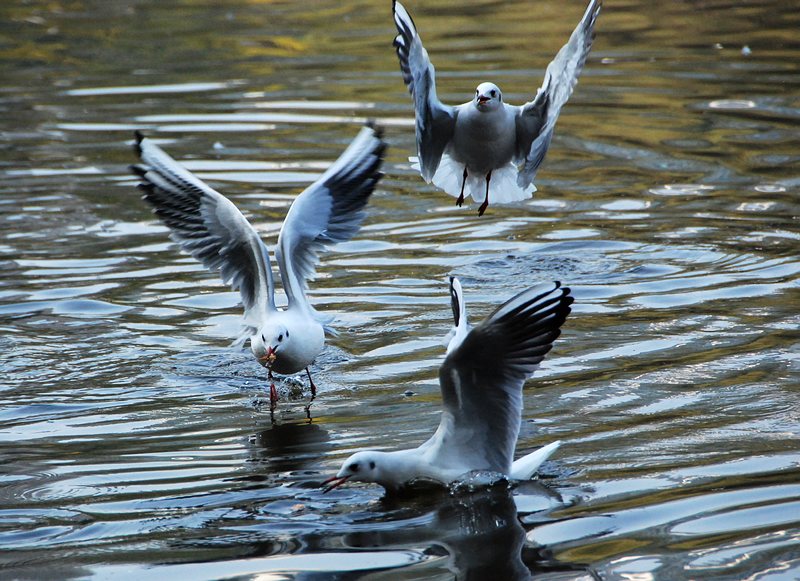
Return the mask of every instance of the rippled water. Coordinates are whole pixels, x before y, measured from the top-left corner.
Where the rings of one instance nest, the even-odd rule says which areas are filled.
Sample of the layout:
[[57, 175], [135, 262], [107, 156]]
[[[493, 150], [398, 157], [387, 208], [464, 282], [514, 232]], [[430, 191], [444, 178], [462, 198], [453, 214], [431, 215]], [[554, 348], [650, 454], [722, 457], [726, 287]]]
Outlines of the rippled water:
[[[0, 115], [0, 367], [0, 578], [260, 578], [479, 579], [795, 579], [800, 578], [800, 404], [800, 279], [797, 133], [800, 116], [800, 13], [791, 1], [607, 2], [587, 68], [560, 124], [531, 203], [493, 208], [482, 218], [423, 183], [406, 161], [414, 148], [411, 110], [393, 53], [390, 2], [319, 2], [313, 11], [293, 2], [74, 3], [11, 0], [0, 7]], [[274, 425], [263, 407], [264, 373], [247, 352], [227, 347], [239, 326], [238, 298], [192, 260], [176, 251], [137, 193], [128, 172], [133, 129], [142, 130], [245, 209], [271, 244], [292, 198], [335, 158], [367, 117], [385, 124], [391, 146], [386, 177], [375, 194], [363, 233], [324, 256], [312, 298], [319, 308], [338, 314], [338, 331], [313, 369], [321, 392], [306, 424], [301, 386], [287, 381]], [[573, 287], [577, 302], [561, 338], [527, 391], [521, 450], [564, 440], [538, 482], [470, 495], [383, 499], [378, 487], [352, 485], [323, 496], [317, 487], [354, 448], [414, 446], [431, 433], [440, 407], [436, 375], [451, 317], [445, 280], [452, 273], [462, 278], [473, 319], [533, 282], [558, 279]], [[408, 2], [438, 70], [440, 96], [451, 104], [465, 100], [478, 80], [493, 79], [513, 103], [528, 99], [582, 12], [582, 2]]]

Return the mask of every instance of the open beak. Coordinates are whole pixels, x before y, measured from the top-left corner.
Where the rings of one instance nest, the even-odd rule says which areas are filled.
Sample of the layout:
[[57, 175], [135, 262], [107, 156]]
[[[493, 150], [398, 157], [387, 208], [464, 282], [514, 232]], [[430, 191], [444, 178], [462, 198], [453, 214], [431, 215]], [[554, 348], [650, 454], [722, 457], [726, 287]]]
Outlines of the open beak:
[[483, 105], [490, 101], [490, 98], [482, 95], [480, 96], [479, 96], [477, 100], [479, 105]]
[[320, 486], [323, 487], [323, 493], [327, 493], [345, 483], [350, 477], [350, 475], [346, 475], [341, 477], [337, 476], [334, 476], [323, 481]]

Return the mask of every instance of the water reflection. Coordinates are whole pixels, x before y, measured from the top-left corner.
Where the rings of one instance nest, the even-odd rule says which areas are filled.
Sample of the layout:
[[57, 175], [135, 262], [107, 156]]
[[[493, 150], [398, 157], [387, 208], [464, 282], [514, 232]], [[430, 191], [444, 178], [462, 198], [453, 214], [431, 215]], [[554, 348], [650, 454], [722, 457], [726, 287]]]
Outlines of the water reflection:
[[448, 567], [459, 580], [476, 580], [493, 578], [513, 580], [521, 580], [530, 578], [530, 572], [520, 556], [525, 537], [524, 531], [517, 517], [517, 508], [510, 491], [489, 491], [484, 493], [475, 493], [456, 498], [438, 509], [431, 528], [435, 533], [437, 542], [434, 546], [445, 552], [449, 557]]
[[[0, 420], [3, 574], [19, 578], [322, 577], [328, 569], [343, 578], [453, 577], [475, 570], [474, 553], [501, 568], [500, 558], [469, 539], [501, 539], [511, 574], [520, 571], [516, 550], [533, 576], [583, 577], [583, 563], [606, 579], [799, 578], [797, 381], [800, 376], [797, 131], [800, 115], [796, 5], [781, 0], [606, 3], [589, 65], [562, 116], [533, 200], [478, 219], [458, 210], [419, 179], [406, 161], [414, 150], [413, 115], [393, 50], [390, 4], [338, 2], [200, 2], [73, 3], [1, 2], [15, 42], [0, 46], [4, 85], [0, 103]], [[316, 364], [322, 394], [308, 425], [299, 399], [275, 425], [251, 403], [264, 395], [264, 374], [248, 355], [227, 348], [239, 318], [236, 296], [170, 247], [128, 178], [131, 130], [145, 128], [236, 201], [271, 244], [293, 196], [339, 154], [365, 116], [384, 122], [391, 146], [386, 172], [360, 237], [325, 256], [311, 299], [338, 314], [338, 331]], [[525, 397], [521, 449], [564, 440], [548, 486], [557, 496], [513, 492], [525, 540], [509, 515], [507, 499], [412, 499], [388, 505], [375, 488], [354, 486], [323, 496], [316, 485], [356, 448], [400, 449], [423, 441], [440, 410], [436, 372], [451, 321], [444, 280], [453, 273], [470, 285], [475, 312], [486, 315], [496, 301], [539, 280], [561, 279], [578, 297], [570, 324]], [[437, 55], [439, 95], [451, 103], [473, 90], [482, 66], [514, 102], [528, 98], [585, 4], [540, 0], [532, 20], [528, 3], [434, 0], [414, 6], [425, 22], [425, 44]]]
[[325, 454], [333, 448], [328, 431], [319, 425], [306, 421], [291, 421], [276, 424], [249, 437], [248, 442], [251, 461], [265, 463], [264, 469], [273, 472], [292, 472], [305, 470], [316, 465], [320, 456]]
[[[537, 482], [526, 482], [513, 491], [504, 482], [491, 488], [465, 493], [445, 493], [439, 488], [419, 488], [402, 496], [384, 497], [369, 510], [391, 515], [391, 520], [379, 519], [369, 523], [357, 523], [353, 526], [358, 532], [346, 534], [342, 540], [348, 548], [361, 550], [373, 547], [389, 548], [425, 544], [429, 546], [423, 552], [459, 580], [483, 580], [487, 579], [526, 580], [541, 573], [552, 574], [558, 572], [570, 575], [570, 579], [592, 578], [589, 568], [558, 561], [546, 547], [534, 547], [526, 542], [526, 531], [521, 522], [534, 523], [548, 520], [548, 512], [564, 504], [559, 493]], [[375, 579], [392, 578], [392, 574]]]

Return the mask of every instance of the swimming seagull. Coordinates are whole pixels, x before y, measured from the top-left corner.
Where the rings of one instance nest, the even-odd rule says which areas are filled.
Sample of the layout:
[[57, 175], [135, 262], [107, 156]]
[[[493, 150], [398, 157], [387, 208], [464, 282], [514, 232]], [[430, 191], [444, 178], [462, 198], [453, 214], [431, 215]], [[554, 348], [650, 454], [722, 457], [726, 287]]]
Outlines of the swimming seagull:
[[515, 480], [529, 480], [545, 459], [557, 449], [561, 442], [556, 441], [513, 462], [513, 458], [521, 423], [523, 383], [532, 375], [551, 348], [568, 314], [573, 300], [569, 289], [557, 283], [535, 286], [511, 298], [479, 325], [470, 329], [466, 319], [462, 292], [458, 279], [451, 278], [451, 294], [455, 323], [445, 359], [439, 371], [439, 379], [444, 407], [438, 428], [431, 438], [416, 448], [391, 452], [375, 451], [359, 451], [345, 460], [337, 474], [323, 482], [325, 493], [349, 480], [378, 483], [389, 491], [395, 491], [412, 480], [425, 480], [447, 485], [470, 471], [484, 470], [502, 473]]
[[521, 106], [505, 104], [500, 88], [489, 82], [479, 84], [471, 101], [457, 106], [444, 105], [436, 96], [435, 71], [410, 15], [399, 1], [393, 0], [394, 21], [399, 33], [393, 42], [399, 58], [403, 79], [414, 100], [419, 171], [427, 183], [432, 183], [457, 199], [456, 205], [461, 206], [466, 196], [482, 202], [478, 214], [483, 215], [491, 200], [497, 203], [506, 203], [530, 198], [536, 189], [533, 180], [549, 146], [560, 110], [571, 95], [592, 44], [595, 24], [603, 0], [591, 0], [581, 20], [569, 39], [546, 69], [544, 81], [533, 100]]
[[224, 282], [239, 290], [244, 308], [244, 326], [237, 343], [243, 343], [249, 336], [252, 353], [269, 372], [271, 411], [276, 407], [277, 394], [271, 373], [292, 374], [305, 369], [310, 382], [312, 402], [317, 392], [308, 367], [323, 349], [325, 332], [333, 318], [317, 312], [306, 298], [307, 282], [314, 277], [319, 253], [328, 245], [351, 239], [358, 231], [365, 215], [364, 208], [377, 182], [383, 175], [380, 171], [385, 146], [381, 130], [369, 125], [364, 127], [337, 161], [316, 181], [298, 195], [291, 205], [281, 228], [275, 253], [282, 285], [289, 304], [284, 311], [276, 307], [274, 295], [275, 287], [268, 249], [256, 231], [231, 201], [190, 173], [150, 140], [136, 132], [136, 150], [142, 163], [130, 167], [142, 180], [139, 186], [144, 192], [144, 199], [154, 207], [154, 212], [171, 230], [171, 238], [210, 270], [219, 272]]

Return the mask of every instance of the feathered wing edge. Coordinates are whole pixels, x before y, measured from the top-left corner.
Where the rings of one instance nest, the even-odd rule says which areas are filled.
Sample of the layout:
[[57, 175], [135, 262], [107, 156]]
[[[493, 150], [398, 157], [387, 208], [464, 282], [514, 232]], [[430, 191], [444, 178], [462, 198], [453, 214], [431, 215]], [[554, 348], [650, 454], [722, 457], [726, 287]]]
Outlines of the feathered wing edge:
[[[322, 323], [327, 325], [333, 318], [319, 313], [309, 304], [305, 295], [309, 280], [313, 279], [319, 259], [319, 254], [326, 246], [351, 239], [357, 233], [366, 214], [365, 207], [378, 181], [383, 175], [380, 170], [386, 145], [382, 138], [382, 130], [369, 123], [360, 132], [338, 159], [321, 177], [302, 192], [292, 204], [280, 232], [276, 253], [276, 257], [290, 308], [298, 307], [306, 309]], [[328, 332], [332, 332], [330, 326], [325, 327]]]
[[[517, 295], [498, 308], [484, 321], [472, 329], [462, 343], [446, 357], [439, 374], [444, 408], [438, 434], [450, 433], [448, 440], [460, 443], [457, 452], [474, 456], [489, 469], [506, 472], [510, 470], [520, 426], [522, 409], [522, 386], [534, 372], [560, 334], [560, 328], [571, 310], [572, 299], [569, 288], [556, 284], [533, 287]], [[440, 446], [443, 454], [454, 452], [434, 436], [428, 447]]]
[[529, 480], [543, 463], [560, 447], [562, 441], [555, 441], [532, 452], [518, 459], [513, 462], [509, 476], [515, 480]]
[[466, 307], [464, 299], [462, 287], [458, 278], [451, 276], [449, 280], [450, 281], [449, 288], [454, 325], [445, 337], [444, 342], [448, 354], [459, 346], [467, 335], [470, 328], [467, 318]]
[[135, 150], [142, 163], [130, 166], [131, 171], [141, 179], [138, 187], [144, 192], [143, 199], [153, 207], [153, 212], [170, 230], [170, 237], [186, 251], [210, 270], [219, 273], [222, 281], [240, 292], [245, 311], [244, 328], [236, 343], [241, 343], [259, 327], [270, 311], [274, 311], [274, 285], [268, 250], [255, 230], [232, 202], [184, 168], [153, 142], [136, 131]]
[[521, 107], [517, 119], [518, 158], [521, 165], [517, 178], [517, 186], [524, 189], [532, 183], [549, 147], [560, 111], [571, 95], [593, 44], [595, 24], [602, 6], [602, 0], [591, 0], [581, 20], [572, 33], [568, 42], [562, 47], [546, 69], [544, 81], [534, 100]]
[[403, 5], [398, 0], [393, 0], [393, 18], [399, 34], [395, 38], [393, 44], [397, 53], [404, 82], [412, 96], [415, 108], [415, 131], [421, 176], [429, 183], [433, 180], [445, 149], [452, 137], [455, 125], [456, 111], [453, 107], [445, 105], [439, 101], [436, 91], [435, 78], [435, 70], [422, 43], [413, 20]]

